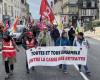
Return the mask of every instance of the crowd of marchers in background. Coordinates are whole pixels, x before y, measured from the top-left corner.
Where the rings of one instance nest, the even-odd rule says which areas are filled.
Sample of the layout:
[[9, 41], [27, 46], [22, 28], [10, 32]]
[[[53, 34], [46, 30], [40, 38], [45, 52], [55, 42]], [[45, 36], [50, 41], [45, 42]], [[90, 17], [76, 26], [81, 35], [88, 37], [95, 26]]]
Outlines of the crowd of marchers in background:
[[[35, 47], [36, 48], [38, 46], [44, 46], [42, 47], [51, 46], [86, 46], [84, 47], [89, 48], [89, 44], [87, 40], [85, 39], [84, 34], [83, 32], [78, 32], [78, 34], [76, 34], [74, 26], [70, 25], [68, 31], [64, 30], [62, 30], [62, 32], [59, 31], [57, 27], [59, 26], [56, 25], [52, 25], [44, 23], [46, 22], [41, 22], [41, 21], [35, 25], [34, 26], [34, 22], [26, 28], [23, 31], [23, 33], [21, 37], [22, 37], [22, 45], [25, 50]], [[8, 79], [12, 74], [13, 76], [14, 64], [16, 61], [16, 49], [19, 52], [20, 51], [18, 47], [11, 36], [10, 36], [8, 31], [5, 32], [4, 33], [2, 28], [4, 27], [2, 23], [0, 23], [0, 34], [2, 34], [2, 40], [1, 38], [2, 44], [2, 49], [1, 47], [2, 52], [3, 60], [5, 68], [5, 71], [7, 75], [6, 78]], [[60, 66], [59, 64], [59, 69], [63, 69], [61, 70], [65, 73], [67, 73], [67, 67], [69, 67], [65, 64], [61, 64]], [[84, 66], [84, 68], [87, 74], [90, 73], [88, 69], [88, 65]], [[26, 59], [26, 70], [28, 74], [30, 72], [28, 68], [28, 64]], [[81, 67], [83, 66], [79, 65], [78, 64], [79, 70], [80, 71], [81, 71]], [[32, 71], [33, 70], [36, 68], [32, 67]]]

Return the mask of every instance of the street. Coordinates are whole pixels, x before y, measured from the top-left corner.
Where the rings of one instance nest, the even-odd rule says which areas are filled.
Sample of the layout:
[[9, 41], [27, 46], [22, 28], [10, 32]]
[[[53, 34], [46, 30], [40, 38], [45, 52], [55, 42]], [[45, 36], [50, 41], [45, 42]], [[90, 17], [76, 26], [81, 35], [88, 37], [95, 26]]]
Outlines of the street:
[[[17, 55], [17, 63], [15, 64], [15, 68], [14, 75], [8, 80], [84, 80], [81, 76], [79, 72], [78, 72], [74, 66], [68, 66], [68, 74], [65, 74], [61, 71], [60, 71], [58, 67], [35, 67], [35, 71], [33, 71], [31, 70], [30, 74], [28, 74], [26, 73], [25, 60], [26, 60], [25, 57], [25, 51], [20, 45], [19, 48], [20, 46], [20, 51]], [[100, 61], [99, 63], [100, 59], [99, 57], [100, 57], [99, 51], [100, 52], [99, 48], [100, 46], [100, 41], [99, 41], [92, 39], [89, 38], [90, 46], [91, 48], [89, 50], [88, 59], [88, 63], [89, 69], [91, 72], [91, 76], [87, 78], [89, 78], [91, 80], [100, 80], [100, 75], [99, 77], [100, 71]], [[0, 80], [4, 80], [5, 76], [3, 64], [1, 60], [0, 61]]]
[[89, 51], [88, 58], [88, 63], [91, 73], [91, 75], [90, 80], [100, 80], [100, 74], [99, 76], [100, 72], [100, 68], [99, 70], [100, 66], [100, 61], [99, 63], [100, 59], [100, 41], [99, 41], [92, 39], [88, 39], [90, 44], [90, 48], [91, 47]]

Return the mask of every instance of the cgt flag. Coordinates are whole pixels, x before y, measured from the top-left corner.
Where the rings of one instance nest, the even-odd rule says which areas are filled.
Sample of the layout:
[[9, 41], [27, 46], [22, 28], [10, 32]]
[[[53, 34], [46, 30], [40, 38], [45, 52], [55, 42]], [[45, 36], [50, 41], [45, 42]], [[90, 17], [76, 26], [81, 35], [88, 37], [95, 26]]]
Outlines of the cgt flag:
[[51, 8], [50, 7], [47, 1], [48, 0], [42, 0], [41, 2], [40, 9], [40, 13], [41, 17], [43, 17], [49, 20], [51, 24], [52, 22], [53, 24], [54, 19], [54, 15]]

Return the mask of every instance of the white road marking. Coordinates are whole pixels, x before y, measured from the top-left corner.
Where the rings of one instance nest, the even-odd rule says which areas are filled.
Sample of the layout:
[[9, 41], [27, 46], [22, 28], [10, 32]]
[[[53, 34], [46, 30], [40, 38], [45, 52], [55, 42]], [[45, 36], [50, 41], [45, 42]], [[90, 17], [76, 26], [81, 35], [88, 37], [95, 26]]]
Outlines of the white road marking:
[[[79, 72], [80, 74], [83, 78], [85, 80], [91, 80], [89, 79], [88, 79], [86, 75], [82, 72]], [[77, 65], [74, 65], [75, 68], [79, 71], [79, 69]]]

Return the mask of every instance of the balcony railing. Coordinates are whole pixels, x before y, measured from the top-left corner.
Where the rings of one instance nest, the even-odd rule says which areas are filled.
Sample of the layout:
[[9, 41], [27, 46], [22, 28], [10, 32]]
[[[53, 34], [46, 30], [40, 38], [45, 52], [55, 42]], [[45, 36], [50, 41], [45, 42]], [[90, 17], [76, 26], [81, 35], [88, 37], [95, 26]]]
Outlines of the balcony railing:
[[62, 7], [63, 8], [67, 6], [78, 6], [78, 2], [67, 2], [63, 4]]

